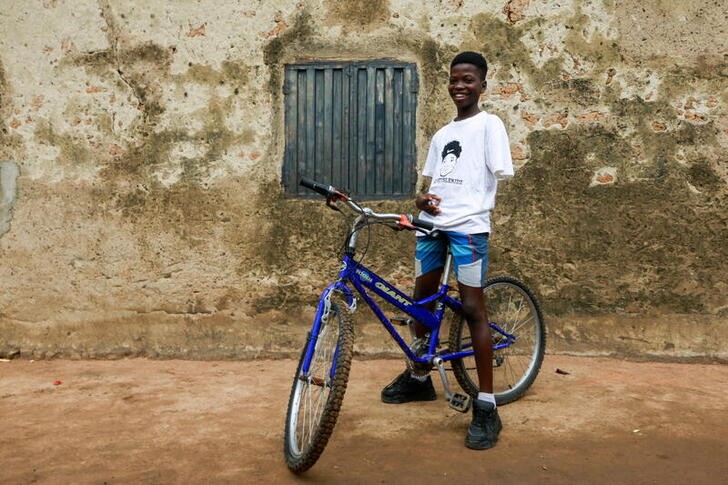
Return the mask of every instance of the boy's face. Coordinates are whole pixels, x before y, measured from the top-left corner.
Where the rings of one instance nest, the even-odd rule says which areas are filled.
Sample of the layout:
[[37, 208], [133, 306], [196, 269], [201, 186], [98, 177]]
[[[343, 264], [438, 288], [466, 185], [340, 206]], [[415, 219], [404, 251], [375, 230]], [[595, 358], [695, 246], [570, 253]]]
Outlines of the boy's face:
[[450, 95], [454, 103], [459, 111], [467, 110], [478, 103], [480, 96], [485, 89], [486, 83], [480, 71], [474, 64], [462, 63], [451, 66], [448, 90]]

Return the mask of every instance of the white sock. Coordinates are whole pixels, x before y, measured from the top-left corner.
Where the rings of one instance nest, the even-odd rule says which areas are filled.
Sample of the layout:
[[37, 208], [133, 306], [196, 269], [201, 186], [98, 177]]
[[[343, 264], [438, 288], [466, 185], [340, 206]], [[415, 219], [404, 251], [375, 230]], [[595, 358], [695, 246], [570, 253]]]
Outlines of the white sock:
[[477, 398], [479, 400], [491, 403], [496, 407], [496, 402], [494, 394], [482, 392], [479, 392]]
[[410, 371], [410, 376], [416, 380], [420, 382], [424, 382], [427, 380], [428, 374], [420, 375], [413, 373], [415, 372]]

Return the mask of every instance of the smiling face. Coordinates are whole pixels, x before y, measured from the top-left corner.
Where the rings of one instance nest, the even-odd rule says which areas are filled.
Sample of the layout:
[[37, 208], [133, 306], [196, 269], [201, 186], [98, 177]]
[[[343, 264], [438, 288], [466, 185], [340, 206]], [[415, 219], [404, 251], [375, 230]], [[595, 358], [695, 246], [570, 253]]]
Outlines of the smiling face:
[[451, 67], [448, 88], [449, 93], [458, 111], [458, 118], [466, 118], [479, 112], [478, 103], [480, 96], [485, 89], [486, 83], [479, 68], [472, 64], [466, 63], [460, 63]]

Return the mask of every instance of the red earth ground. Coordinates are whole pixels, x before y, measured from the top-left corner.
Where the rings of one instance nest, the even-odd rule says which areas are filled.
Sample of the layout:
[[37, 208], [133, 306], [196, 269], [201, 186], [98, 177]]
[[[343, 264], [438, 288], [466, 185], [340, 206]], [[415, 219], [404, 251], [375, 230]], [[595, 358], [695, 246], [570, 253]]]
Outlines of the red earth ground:
[[284, 417], [296, 361], [268, 360], [235, 362], [122, 360], [112, 361], [0, 361], [0, 483], [541, 483], [728, 483], [728, 365], [641, 363], [611, 359], [547, 356], [536, 384], [523, 399], [499, 409], [505, 426], [496, 449], [476, 452], [462, 446], [469, 417], [450, 410], [443, 400], [390, 406], [379, 402], [379, 391], [403, 366], [400, 360], [355, 360], [338, 424], [323, 456], [311, 470], [298, 478], [287, 470], [282, 455]]

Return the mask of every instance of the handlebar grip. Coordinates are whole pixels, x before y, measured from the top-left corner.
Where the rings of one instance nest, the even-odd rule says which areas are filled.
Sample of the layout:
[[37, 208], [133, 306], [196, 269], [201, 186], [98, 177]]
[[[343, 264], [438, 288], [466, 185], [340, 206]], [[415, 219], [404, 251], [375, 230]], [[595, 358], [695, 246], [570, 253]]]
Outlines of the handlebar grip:
[[335, 190], [333, 187], [322, 184], [307, 178], [301, 178], [299, 184], [304, 187], [308, 188], [315, 191], [324, 196], [328, 197], [332, 195]]
[[434, 224], [428, 221], [423, 220], [419, 218], [413, 216], [411, 220], [411, 223], [415, 226], [429, 231], [434, 229]]

